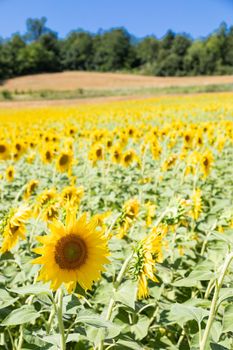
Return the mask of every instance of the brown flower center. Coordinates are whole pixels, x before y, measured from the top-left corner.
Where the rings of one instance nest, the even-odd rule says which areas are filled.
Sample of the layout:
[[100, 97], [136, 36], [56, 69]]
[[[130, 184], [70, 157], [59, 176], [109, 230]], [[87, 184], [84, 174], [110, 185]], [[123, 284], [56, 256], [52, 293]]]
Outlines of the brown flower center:
[[13, 235], [18, 231], [19, 227], [20, 226], [14, 225], [10, 225], [10, 230]]
[[114, 151], [114, 155], [115, 159], [119, 159], [120, 155], [118, 151]]
[[208, 167], [209, 163], [208, 159], [205, 157], [203, 163], [204, 166], [207, 167]]
[[132, 159], [132, 154], [129, 154], [125, 156], [125, 162], [130, 162]]
[[0, 153], [4, 153], [6, 150], [6, 146], [4, 145], [0, 145]]
[[45, 155], [47, 160], [51, 160], [51, 155], [50, 151], [46, 151], [46, 154]]
[[21, 149], [21, 145], [18, 143], [16, 143], [15, 147], [17, 150], [18, 151], [22, 150]]
[[96, 154], [97, 158], [103, 157], [102, 156], [102, 149], [100, 148], [96, 150]]
[[87, 256], [87, 247], [85, 242], [81, 238], [74, 234], [70, 234], [66, 236], [61, 238], [57, 243], [55, 247], [55, 260], [61, 269], [67, 269], [69, 270], [76, 269], [85, 263]]
[[65, 154], [63, 154], [60, 158], [59, 163], [61, 166], [66, 165], [69, 161], [69, 156]]

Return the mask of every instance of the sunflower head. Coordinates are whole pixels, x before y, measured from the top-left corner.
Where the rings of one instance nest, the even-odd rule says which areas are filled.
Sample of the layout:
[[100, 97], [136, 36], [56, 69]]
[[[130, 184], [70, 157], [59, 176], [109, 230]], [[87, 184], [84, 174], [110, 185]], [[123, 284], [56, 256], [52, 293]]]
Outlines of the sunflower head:
[[84, 194], [84, 190], [83, 186], [75, 187], [77, 186], [68, 186], [64, 188], [61, 194], [61, 201], [63, 205], [65, 205], [78, 206]]
[[94, 281], [99, 279], [104, 268], [104, 264], [108, 263], [108, 254], [107, 241], [100, 231], [96, 230], [96, 220], [92, 220], [88, 223], [85, 214], [80, 219], [76, 220], [74, 213], [66, 216], [66, 224], [64, 225], [59, 221], [55, 220], [50, 226], [51, 233], [48, 236], [38, 237], [38, 241], [44, 244], [43, 246], [35, 249], [35, 252], [41, 255], [32, 262], [42, 265], [39, 278], [45, 282], [51, 282], [51, 288], [56, 291], [62, 283], [71, 284], [74, 288], [77, 282], [85, 289], [90, 289]]
[[36, 188], [38, 187], [39, 181], [34, 179], [33, 179], [29, 181], [26, 187], [24, 195], [24, 199], [28, 199], [31, 195], [35, 193]]
[[0, 229], [2, 234], [3, 238], [2, 246], [0, 250], [1, 253], [4, 253], [12, 249], [17, 243], [19, 238], [24, 239], [25, 239], [25, 235], [26, 229], [25, 225], [26, 221], [30, 216], [31, 214], [31, 210], [30, 208], [26, 206], [21, 206], [23, 207], [16, 208], [12, 208], [8, 214], [6, 215], [2, 221]]
[[5, 160], [9, 158], [9, 147], [7, 143], [1, 142], [0, 143], [0, 159]]
[[71, 151], [64, 151], [58, 156], [57, 163], [56, 163], [58, 171], [63, 172], [69, 171], [72, 165], [73, 161], [73, 155]]
[[9, 166], [6, 170], [6, 178], [8, 182], [12, 182], [14, 179], [15, 171], [13, 166]]

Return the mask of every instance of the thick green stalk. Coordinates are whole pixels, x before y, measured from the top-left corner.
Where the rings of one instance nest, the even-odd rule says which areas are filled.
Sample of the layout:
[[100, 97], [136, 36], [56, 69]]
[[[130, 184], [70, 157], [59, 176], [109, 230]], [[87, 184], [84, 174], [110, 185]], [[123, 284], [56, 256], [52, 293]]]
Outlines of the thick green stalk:
[[59, 328], [60, 336], [60, 349], [62, 350], [66, 350], [66, 345], [65, 334], [63, 320], [63, 292], [61, 286], [58, 292], [58, 296], [57, 311], [57, 315]]
[[216, 280], [215, 285], [215, 289], [213, 298], [211, 304], [209, 316], [204, 333], [202, 339], [200, 343], [200, 350], [206, 350], [206, 348], [208, 340], [212, 325], [216, 315], [217, 309], [217, 305], [219, 294], [220, 291], [223, 283], [224, 278], [227, 272], [229, 266], [233, 258], [233, 252], [229, 254], [228, 254], [222, 267], [220, 275], [218, 279]]
[[[114, 282], [114, 287], [113, 294], [117, 291], [121, 283], [125, 273], [131, 260], [133, 256], [133, 254], [132, 252], [124, 262], [118, 275], [115, 284]], [[112, 297], [109, 302], [108, 308], [106, 316], [106, 320], [109, 321], [111, 318], [112, 313], [115, 303], [115, 301], [113, 297]], [[98, 349], [101, 350], [104, 348], [104, 340], [101, 340], [100, 345], [99, 343]]]

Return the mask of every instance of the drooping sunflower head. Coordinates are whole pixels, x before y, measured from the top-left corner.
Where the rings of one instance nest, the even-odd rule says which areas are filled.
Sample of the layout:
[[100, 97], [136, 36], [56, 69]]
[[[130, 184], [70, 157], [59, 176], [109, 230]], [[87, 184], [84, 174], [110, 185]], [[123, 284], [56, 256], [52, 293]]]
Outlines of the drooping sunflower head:
[[107, 245], [107, 241], [101, 232], [96, 229], [96, 220], [92, 220], [88, 223], [85, 214], [79, 220], [75, 219], [74, 215], [67, 215], [66, 224], [64, 225], [59, 221], [54, 221], [50, 226], [51, 234], [47, 236], [38, 237], [38, 241], [44, 244], [43, 246], [35, 249], [35, 252], [41, 255], [32, 262], [43, 266], [40, 271], [39, 279], [45, 282], [51, 282], [52, 291], [58, 289], [62, 283], [76, 285], [77, 282], [86, 290], [91, 288], [93, 282], [99, 279], [104, 268], [104, 264], [108, 263], [107, 255], [109, 255]]
[[135, 252], [134, 260], [131, 266], [131, 272], [138, 281], [138, 299], [146, 298], [149, 296], [148, 279], [154, 282], [158, 281], [155, 275], [156, 270], [155, 267], [155, 263], [159, 260], [159, 256], [161, 253], [161, 248], [162, 244], [161, 243], [162, 237], [159, 233], [152, 230], [144, 239], [139, 242]]
[[24, 239], [25, 239], [25, 235], [26, 229], [25, 224], [27, 219], [30, 217], [31, 213], [31, 209], [27, 206], [22, 206], [18, 208], [12, 208], [8, 214], [5, 217], [1, 225], [1, 231], [3, 238], [2, 247], [1, 245], [0, 253], [4, 253], [10, 250], [15, 246], [18, 241], [19, 238]]
[[33, 179], [29, 181], [26, 187], [24, 195], [24, 199], [28, 199], [35, 191], [39, 183], [39, 181], [34, 179]]
[[133, 219], [137, 217], [139, 212], [139, 202], [137, 198], [132, 198], [134, 199], [131, 199], [126, 202], [125, 203], [123, 209], [127, 217], [130, 217], [128, 218]]
[[79, 205], [80, 202], [84, 194], [84, 190], [83, 186], [75, 187], [77, 186], [69, 186], [64, 188], [61, 194], [61, 198], [62, 204], [66, 205], [67, 204], [74, 206]]

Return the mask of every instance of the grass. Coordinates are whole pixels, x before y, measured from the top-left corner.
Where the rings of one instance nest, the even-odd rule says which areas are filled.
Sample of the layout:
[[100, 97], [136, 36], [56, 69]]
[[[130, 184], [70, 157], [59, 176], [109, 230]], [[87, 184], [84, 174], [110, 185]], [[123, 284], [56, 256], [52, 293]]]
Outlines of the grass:
[[8, 90], [4, 90], [0, 91], [0, 101], [5, 101], [9, 100], [14, 101], [26, 101], [49, 100], [72, 99], [99, 98], [97, 97], [123, 96], [139, 96], [137, 95], [144, 96], [162, 95], [171, 94], [190, 94], [195, 93], [218, 92], [229, 92], [233, 91], [233, 84], [211, 84], [213, 85], [197, 86], [183, 86], [185, 87], [177, 86], [158, 88], [153, 87], [135, 88], [109, 89], [110, 90], [88, 89], [82, 89], [80, 88], [72, 91], [68, 90], [61, 91], [51, 90], [43, 90], [31, 91], [33, 90], [20, 91], [16, 90], [12, 92]]

